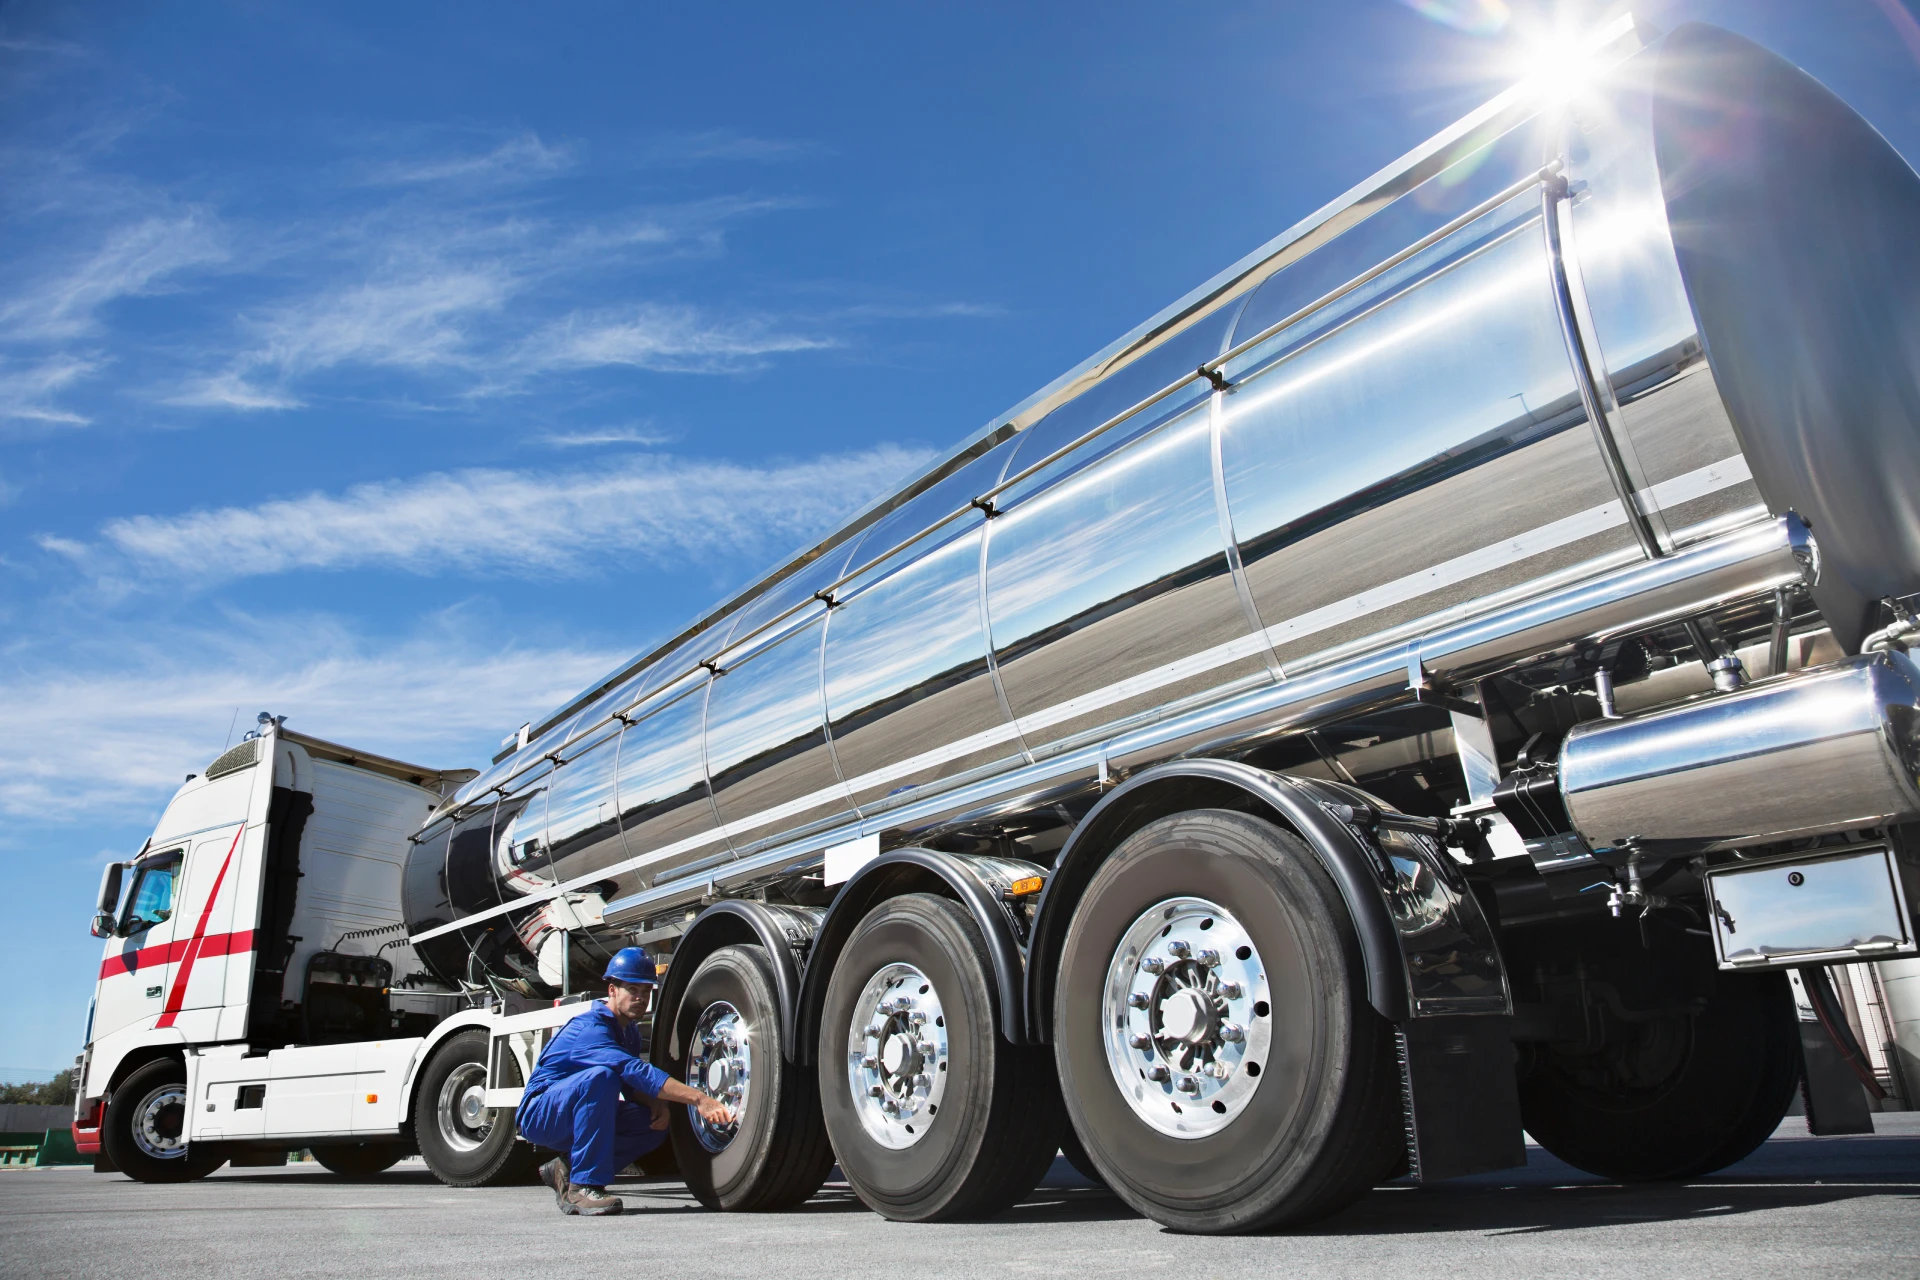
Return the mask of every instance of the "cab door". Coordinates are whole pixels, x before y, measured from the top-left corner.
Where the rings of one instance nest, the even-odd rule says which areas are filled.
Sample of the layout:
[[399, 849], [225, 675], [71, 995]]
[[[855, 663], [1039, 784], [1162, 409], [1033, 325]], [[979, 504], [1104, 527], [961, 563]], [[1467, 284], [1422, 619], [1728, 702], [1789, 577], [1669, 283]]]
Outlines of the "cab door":
[[105, 950], [100, 970], [92, 1035], [97, 1040], [136, 1023], [151, 1026], [162, 1012], [177, 957], [173, 949], [178, 925], [176, 907], [182, 867], [188, 848], [183, 844], [142, 855], [132, 864], [130, 881]]
[[154, 1028], [177, 1028], [189, 1042], [217, 1039], [219, 1014], [224, 1003], [228, 957], [235, 949], [245, 953], [251, 945], [251, 934], [237, 938], [231, 930], [239, 878], [240, 846], [246, 834], [246, 823], [240, 822], [196, 835], [175, 887], [176, 903], [173, 915], [172, 968], [166, 983], [166, 993]]

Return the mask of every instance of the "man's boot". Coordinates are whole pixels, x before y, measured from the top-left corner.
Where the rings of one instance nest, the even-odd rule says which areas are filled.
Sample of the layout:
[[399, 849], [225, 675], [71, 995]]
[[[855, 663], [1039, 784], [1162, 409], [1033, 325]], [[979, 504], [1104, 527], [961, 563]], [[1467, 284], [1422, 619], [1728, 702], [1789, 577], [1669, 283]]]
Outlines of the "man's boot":
[[623, 1203], [619, 1198], [608, 1195], [603, 1188], [570, 1184], [562, 1200], [563, 1213], [591, 1216], [617, 1215], [622, 1212]]
[[566, 1197], [569, 1187], [569, 1178], [570, 1170], [566, 1157], [557, 1156], [540, 1166], [538, 1173], [542, 1182], [554, 1191], [557, 1206], [564, 1212], [571, 1212], [567, 1207]]

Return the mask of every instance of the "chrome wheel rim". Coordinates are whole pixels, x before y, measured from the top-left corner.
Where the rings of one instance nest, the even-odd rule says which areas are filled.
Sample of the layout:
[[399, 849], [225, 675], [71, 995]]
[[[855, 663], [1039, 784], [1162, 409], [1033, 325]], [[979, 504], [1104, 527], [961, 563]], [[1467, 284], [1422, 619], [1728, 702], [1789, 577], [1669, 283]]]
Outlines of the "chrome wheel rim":
[[455, 1067], [442, 1084], [436, 1110], [438, 1131], [445, 1144], [457, 1152], [472, 1152], [485, 1143], [492, 1131], [494, 1119], [493, 1109], [484, 1105], [485, 1073], [481, 1063], [467, 1062]]
[[752, 1060], [749, 1024], [732, 1004], [721, 1000], [704, 1008], [693, 1030], [687, 1066], [688, 1083], [727, 1104], [734, 1114], [734, 1122], [715, 1126], [704, 1119], [695, 1106], [686, 1107], [694, 1135], [705, 1149], [718, 1154], [736, 1138], [751, 1086]]
[[1124, 933], [1111, 959], [1101, 1001], [1103, 1040], [1115, 1083], [1135, 1114], [1157, 1131], [1179, 1138], [1200, 1138], [1224, 1129], [1242, 1114], [1259, 1085], [1260, 1072], [1269, 1059], [1273, 1022], [1265, 965], [1242, 924], [1221, 906], [1198, 897], [1177, 897], [1150, 906]]
[[942, 1003], [930, 980], [912, 964], [890, 963], [870, 977], [854, 1003], [847, 1038], [847, 1078], [854, 1109], [867, 1135], [885, 1148], [904, 1149], [920, 1141], [935, 1120], [945, 1092], [949, 1059], [948, 1035]]
[[186, 1112], [186, 1093], [184, 1084], [168, 1083], [151, 1090], [136, 1106], [132, 1119], [131, 1132], [135, 1145], [143, 1154], [154, 1159], [169, 1160], [184, 1156], [187, 1148], [184, 1136], [184, 1120]]

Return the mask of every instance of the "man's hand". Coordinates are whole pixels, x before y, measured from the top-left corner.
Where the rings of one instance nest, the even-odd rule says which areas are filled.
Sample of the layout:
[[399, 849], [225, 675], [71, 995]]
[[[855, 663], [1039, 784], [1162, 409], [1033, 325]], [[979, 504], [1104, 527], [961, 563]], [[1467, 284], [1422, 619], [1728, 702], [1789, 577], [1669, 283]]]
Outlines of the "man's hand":
[[651, 1113], [650, 1129], [657, 1131], [667, 1129], [669, 1125], [669, 1111], [667, 1105], [656, 1099], [649, 1099], [646, 1104], [649, 1108]]
[[732, 1112], [725, 1104], [701, 1091], [679, 1081], [669, 1078], [662, 1084], [658, 1099], [666, 1102], [693, 1106], [704, 1121], [714, 1125], [724, 1125], [732, 1123], [735, 1118]]

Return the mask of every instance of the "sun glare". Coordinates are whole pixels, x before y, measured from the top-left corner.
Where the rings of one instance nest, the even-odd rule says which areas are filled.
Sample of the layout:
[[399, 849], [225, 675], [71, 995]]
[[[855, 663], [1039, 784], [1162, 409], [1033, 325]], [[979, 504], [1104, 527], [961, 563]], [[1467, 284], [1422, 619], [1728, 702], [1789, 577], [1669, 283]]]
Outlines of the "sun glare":
[[1544, 99], [1555, 104], [1565, 104], [1591, 89], [1603, 71], [1616, 61], [1618, 41], [1635, 29], [1631, 15], [1625, 15], [1598, 28], [1579, 31], [1563, 28], [1544, 32], [1524, 41], [1517, 69], [1524, 82]]

